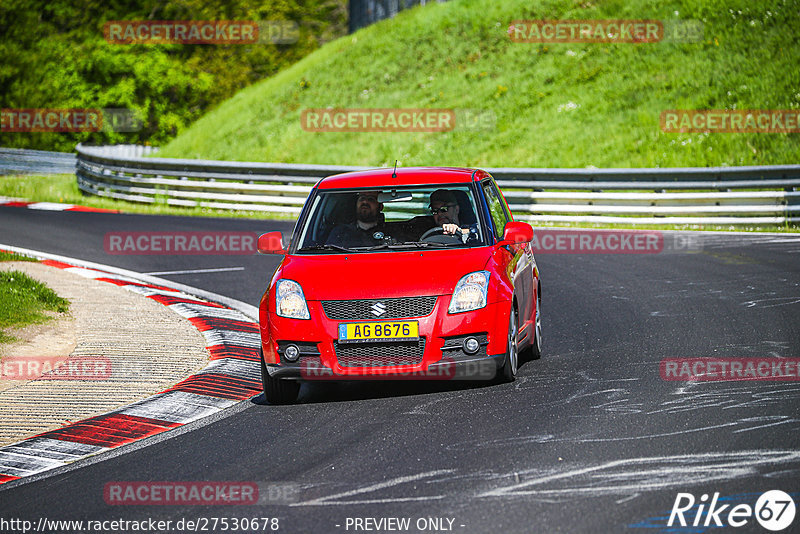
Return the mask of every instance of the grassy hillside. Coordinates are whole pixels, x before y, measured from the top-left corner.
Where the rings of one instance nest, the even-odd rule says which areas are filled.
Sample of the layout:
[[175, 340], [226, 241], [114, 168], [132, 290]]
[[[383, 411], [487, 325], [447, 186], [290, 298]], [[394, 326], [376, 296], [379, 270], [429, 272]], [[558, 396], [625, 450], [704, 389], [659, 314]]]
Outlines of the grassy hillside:
[[[402, 165], [474, 165], [479, 166], [608, 167], [695, 166], [798, 163], [800, 134], [662, 133], [658, 116], [665, 109], [800, 109], [800, 1], [704, 0], [503, 0], [456, 0], [422, 6], [330, 43], [275, 76], [243, 90], [197, 121], [161, 151], [160, 156], [256, 161], [386, 165], [398, 158]], [[508, 24], [515, 19], [608, 19], [612, 18], [677, 20], [696, 19], [704, 23], [704, 41], [696, 43], [514, 44], [507, 35]], [[385, 108], [390, 107], [484, 109], [495, 113], [496, 125], [493, 129], [427, 133], [325, 133], [304, 131], [299, 123], [302, 109], [326, 107]]]

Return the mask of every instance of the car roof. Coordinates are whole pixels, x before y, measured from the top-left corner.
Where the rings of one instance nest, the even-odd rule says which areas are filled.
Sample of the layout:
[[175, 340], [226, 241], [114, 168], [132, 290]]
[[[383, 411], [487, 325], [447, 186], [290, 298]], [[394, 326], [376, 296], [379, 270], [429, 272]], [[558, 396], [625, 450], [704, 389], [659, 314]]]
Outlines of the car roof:
[[320, 189], [330, 189], [372, 187], [379, 188], [397, 186], [428, 185], [463, 183], [480, 180], [490, 175], [484, 171], [479, 169], [446, 167], [408, 167], [396, 169], [396, 177], [392, 177], [394, 169], [392, 167], [344, 173], [330, 176], [322, 179], [315, 186]]

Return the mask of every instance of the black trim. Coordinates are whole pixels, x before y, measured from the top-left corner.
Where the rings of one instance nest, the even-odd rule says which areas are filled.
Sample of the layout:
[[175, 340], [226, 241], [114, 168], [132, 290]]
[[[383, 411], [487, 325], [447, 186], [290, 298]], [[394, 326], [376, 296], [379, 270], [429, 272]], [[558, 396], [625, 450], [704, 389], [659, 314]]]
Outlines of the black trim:
[[[454, 361], [444, 361], [434, 362], [429, 365], [426, 373], [444, 366], [455, 366], [456, 376], [461, 371], [471, 371], [477, 365], [485, 365], [494, 364], [494, 371], [500, 370], [505, 360], [505, 354], [491, 355], [481, 358], [476, 358]], [[265, 366], [271, 371], [270, 376], [276, 378], [294, 380], [303, 380], [300, 366], [282, 366], [275, 364], [269, 364]], [[376, 375], [358, 374], [354, 376], [326, 374], [325, 380], [341, 381], [360, 380], [369, 380], [371, 376], [376, 380], [392, 379], [392, 374], [381, 373]], [[398, 379], [408, 379], [410, 373], [407, 371], [397, 373]], [[443, 380], [453, 380], [452, 376], [447, 378], [448, 373], [443, 373]], [[423, 376], [420, 380], [432, 380]], [[479, 380], [482, 378], [475, 378], [472, 380]], [[379, 366], [374, 369], [381, 369]], [[490, 379], [489, 376], [483, 379]]]
[[[304, 359], [313, 359], [318, 360], [322, 354], [318, 349], [318, 344], [315, 342], [280, 341], [278, 342], [278, 347], [276, 351], [280, 357], [282, 365], [297, 367], [301, 365]], [[298, 359], [292, 362], [285, 359], [284, 354], [286, 346], [294, 344], [299, 348], [299, 355]]]
[[282, 355], [288, 345], [294, 345], [298, 347], [300, 356], [321, 356], [321, 352], [319, 351], [317, 342], [284, 341], [278, 341], [277, 353]]

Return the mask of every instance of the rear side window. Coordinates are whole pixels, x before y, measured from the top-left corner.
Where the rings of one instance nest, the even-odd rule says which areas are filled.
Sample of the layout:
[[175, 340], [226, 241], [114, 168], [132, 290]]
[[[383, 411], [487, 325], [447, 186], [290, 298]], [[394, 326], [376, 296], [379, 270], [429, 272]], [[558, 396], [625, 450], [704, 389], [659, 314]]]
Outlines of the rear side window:
[[505, 205], [493, 181], [487, 180], [482, 183], [483, 192], [487, 201], [495, 232], [497, 238], [502, 239], [506, 223], [510, 221], [510, 217], [506, 210]]

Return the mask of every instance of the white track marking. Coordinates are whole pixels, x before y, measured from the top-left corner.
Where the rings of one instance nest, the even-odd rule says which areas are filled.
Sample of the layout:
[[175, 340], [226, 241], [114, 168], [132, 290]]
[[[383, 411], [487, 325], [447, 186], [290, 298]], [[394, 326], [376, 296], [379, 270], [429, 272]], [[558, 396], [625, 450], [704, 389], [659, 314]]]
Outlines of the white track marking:
[[130, 405], [117, 413], [182, 424], [186, 424], [218, 412], [237, 403], [238, 401], [202, 395], [180, 391], [169, 391]]
[[107, 450], [106, 447], [63, 440], [41, 437], [35, 437], [4, 447], [3, 450], [12, 449], [22, 449], [34, 451], [46, 451], [54, 456], [54, 460], [60, 457], [66, 458], [71, 457], [79, 457]]
[[214, 346], [223, 344], [227, 344], [252, 348], [259, 348], [261, 345], [261, 338], [259, 333], [230, 331], [224, 330], [212, 329], [200, 332], [206, 340], [208, 346]]
[[176, 303], [167, 306], [176, 313], [186, 318], [207, 317], [236, 320], [246, 322], [252, 322], [252, 320], [239, 311], [225, 308], [220, 308], [202, 303]]
[[75, 208], [77, 206], [70, 204], [57, 203], [47, 202], [37, 202], [28, 205], [27, 208], [30, 209], [52, 211], [63, 211], [67, 209]]
[[63, 270], [78, 275], [84, 278], [92, 279], [103, 278], [114, 278], [120, 280], [131, 282], [140, 282], [133, 278], [115, 275], [111, 276], [110, 273], [97, 270], [78, 267], [70, 267]]
[[0, 472], [5, 474], [22, 477], [46, 471], [107, 450], [108, 448], [99, 446], [49, 438], [35, 437], [0, 448]]
[[235, 358], [222, 358], [210, 362], [206, 367], [201, 370], [196, 372], [194, 376], [210, 373], [217, 373], [244, 379], [261, 380], [261, 371], [260, 362], [243, 360]]
[[184, 270], [148, 272], [142, 274], [149, 275], [170, 275], [183, 274], [206, 273], [224, 272], [235, 271], [242, 271], [246, 269], [243, 267], [228, 267], [224, 268], [218, 268], [200, 269]]
[[23, 454], [16, 452], [8, 452], [4, 450], [0, 450], [0, 466], [2, 466], [2, 473], [8, 475], [20, 477], [28, 476], [62, 466], [65, 462], [33, 455]]
[[200, 302], [201, 299], [175, 290], [163, 290], [135, 285], [126, 285], [121, 287], [135, 293], [137, 293], [147, 297], [158, 295], [183, 298]]

